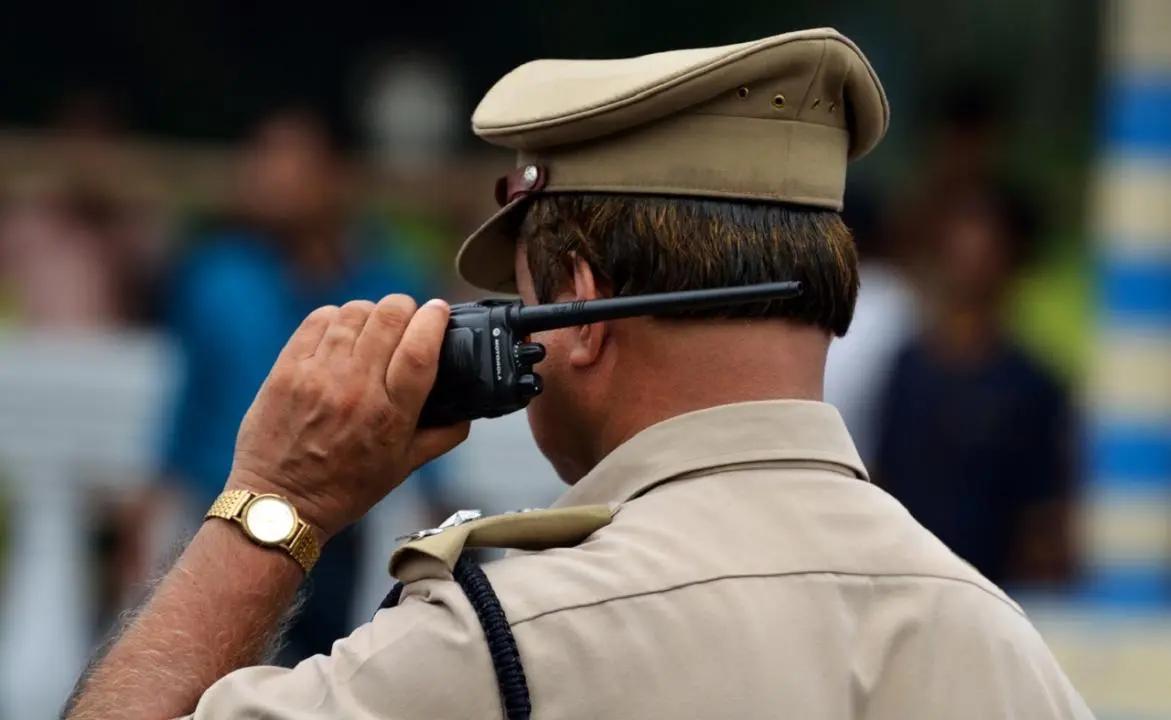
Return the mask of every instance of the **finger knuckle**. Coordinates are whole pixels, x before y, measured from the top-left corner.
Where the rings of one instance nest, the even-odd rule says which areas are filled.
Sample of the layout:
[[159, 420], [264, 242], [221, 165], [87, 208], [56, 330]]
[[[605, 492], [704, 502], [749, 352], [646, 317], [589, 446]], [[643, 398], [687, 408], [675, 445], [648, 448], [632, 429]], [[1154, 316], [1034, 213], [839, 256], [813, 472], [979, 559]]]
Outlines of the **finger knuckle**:
[[343, 414], [345, 410], [343, 396], [339, 393], [328, 389], [318, 396], [315, 404], [326, 417], [331, 417]]
[[373, 303], [366, 300], [354, 300], [346, 303], [339, 309], [337, 317], [340, 322], [347, 323], [358, 323], [363, 321], [367, 318], [374, 307]]
[[295, 374], [292, 370], [282, 367], [276, 367], [270, 374], [268, 380], [268, 385], [275, 391], [284, 394], [292, 391], [295, 385]]
[[388, 309], [380, 309], [374, 316], [381, 327], [388, 330], [402, 331], [409, 322], [410, 315], [406, 313]]
[[337, 315], [339, 308], [335, 305], [330, 304], [318, 307], [308, 315], [308, 319], [319, 320], [331, 320]]
[[383, 326], [394, 329], [400, 329], [406, 326], [416, 309], [415, 302], [407, 295], [391, 295], [378, 304], [375, 315]]
[[382, 429], [394, 425], [398, 416], [398, 411], [394, 406], [386, 403], [382, 403], [374, 406], [368, 411], [368, 419], [371, 427]]
[[297, 392], [302, 397], [314, 400], [322, 398], [326, 393], [326, 384], [318, 372], [304, 374], [296, 383]]
[[364, 402], [365, 393], [361, 386], [353, 383], [339, 383], [332, 388], [329, 394], [330, 407], [337, 413], [348, 416], [357, 414]]
[[352, 399], [344, 395], [338, 394], [329, 396], [325, 405], [325, 409], [331, 417], [338, 418], [344, 420], [348, 419], [354, 414], [355, 404]]
[[403, 363], [407, 369], [413, 372], [420, 371], [426, 369], [431, 362], [431, 355], [418, 345], [412, 344], [400, 348], [401, 358]]
[[355, 313], [366, 314], [373, 310], [375, 306], [373, 302], [365, 299], [350, 300], [342, 306], [342, 310], [348, 313]]

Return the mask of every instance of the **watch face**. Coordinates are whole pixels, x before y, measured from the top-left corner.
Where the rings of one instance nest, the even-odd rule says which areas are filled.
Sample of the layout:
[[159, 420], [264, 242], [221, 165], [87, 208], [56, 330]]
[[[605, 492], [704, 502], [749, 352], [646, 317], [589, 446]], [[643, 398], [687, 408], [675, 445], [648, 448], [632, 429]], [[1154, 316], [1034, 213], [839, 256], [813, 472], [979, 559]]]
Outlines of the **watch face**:
[[296, 526], [296, 515], [291, 505], [284, 498], [268, 495], [261, 495], [252, 500], [244, 511], [243, 524], [251, 536], [259, 542], [267, 544], [278, 544], [287, 540], [292, 536]]

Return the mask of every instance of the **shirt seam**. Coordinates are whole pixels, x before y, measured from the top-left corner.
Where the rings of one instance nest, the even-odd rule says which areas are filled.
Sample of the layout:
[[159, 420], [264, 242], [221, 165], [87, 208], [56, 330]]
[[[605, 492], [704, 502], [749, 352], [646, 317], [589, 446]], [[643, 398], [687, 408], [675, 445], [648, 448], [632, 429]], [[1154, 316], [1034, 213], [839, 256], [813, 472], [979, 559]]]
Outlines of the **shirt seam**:
[[[677, 460], [640, 481], [634, 489], [611, 494], [621, 504], [641, 496], [663, 484], [698, 473], [709, 473], [713, 476], [735, 470], [739, 466], [769, 463], [796, 465], [803, 463], [822, 463], [841, 468], [850, 474], [839, 473], [827, 468], [821, 469], [826, 472], [833, 472], [870, 483], [869, 475], [861, 463], [855, 464], [832, 451], [816, 452], [806, 450], [796, 451], [791, 455], [770, 448], [748, 451], [742, 450], [708, 454]], [[592, 498], [573, 497], [571, 505], [589, 504], [595, 502], [607, 502], [605, 499]], [[567, 493], [573, 492], [575, 486], [569, 489]]]
[[799, 571], [772, 573], [753, 573], [724, 575], [645, 591], [614, 596], [593, 601], [566, 606], [545, 611], [514, 621], [510, 621], [510, 627], [514, 627], [552, 615], [572, 610], [588, 608], [619, 601], [667, 593], [692, 587], [728, 580], [775, 578], [791, 578], [818, 575], [858, 578], [886, 579], [903, 578], [929, 579], [966, 585], [977, 589], [1000, 602], [1021, 617], [1027, 619], [1027, 615], [1013, 601], [993, 592], [976, 582], [966, 579], [928, 573], [871, 573], [816, 570], [818, 571]]
[[665, 485], [682, 481], [709, 478], [717, 478], [727, 474], [742, 472], [751, 472], [764, 469], [811, 470], [835, 474], [844, 480], [860, 481], [870, 484], [869, 478], [861, 477], [850, 467], [837, 462], [813, 460], [787, 460], [765, 459], [763, 460], [749, 460], [720, 465], [707, 466], [675, 473], [649, 483], [617, 502], [620, 507], [625, 504], [639, 499]]

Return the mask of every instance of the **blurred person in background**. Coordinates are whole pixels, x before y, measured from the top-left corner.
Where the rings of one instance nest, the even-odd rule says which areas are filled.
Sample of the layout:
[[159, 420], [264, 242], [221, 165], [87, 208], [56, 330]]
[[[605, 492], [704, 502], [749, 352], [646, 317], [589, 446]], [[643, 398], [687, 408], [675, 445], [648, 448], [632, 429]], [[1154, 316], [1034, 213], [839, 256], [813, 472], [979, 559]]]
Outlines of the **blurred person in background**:
[[157, 209], [147, 188], [149, 183], [123, 150], [120, 119], [108, 97], [93, 90], [65, 95], [55, 113], [48, 136], [56, 142], [56, 164], [32, 174], [12, 178], [0, 201], [0, 313], [22, 326], [60, 330], [105, 329], [137, 323], [151, 317], [149, 297], [153, 285], [161, 236]]
[[894, 236], [880, 225], [877, 209], [872, 197], [865, 191], [853, 187], [848, 189], [843, 218], [852, 231], [859, 256], [859, 288], [854, 317], [848, 333], [830, 346], [826, 361], [825, 400], [839, 409], [864, 462], [873, 464], [877, 441], [877, 422], [882, 390], [898, 352], [917, 327], [917, 310], [913, 291], [905, 274], [902, 254], [893, 241]]
[[[238, 177], [238, 214], [219, 230], [198, 239], [181, 263], [175, 279], [169, 323], [180, 344], [186, 370], [166, 459], [165, 476], [180, 488], [193, 525], [219, 493], [230, 468], [237, 427], [288, 336], [314, 307], [357, 299], [376, 300], [393, 291], [423, 299], [430, 296], [420, 273], [379, 230], [356, 220], [351, 205], [350, 171], [336, 136], [323, 119], [308, 110], [294, 107], [277, 110], [258, 122], [241, 152]], [[353, 527], [333, 540], [321, 561], [304, 608], [290, 632], [282, 661], [290, 663], [316, 653], [328, 653], [332, 641], [349, 633], [362, 542]]]
[[127, 311], [120, 296], [119, 261], [109, 233], [115, 209], [104, 199], [79, 188], [68, 187], [58, 179], [44, 178], [31, 180], [10, 193], [0, 213], [0, 284], [4, 289], [8, 311], [14, 321], [22, 325], [41, 328], [80, 329], [106, 328], [120, 324]]
[[973, 179], [941, 186], [924, 208], [916, 241], [918, 275], [925, 305], [923, 330], [899, 351], [881, 405], [875, 476], [921, 523], [994, 582], [1058, 583], [1069, 580], [1073, 566], [1069, 513], [1074, 492], [1070, 453], [1074, 431], [1068, 394], [1045, 369], [1025, 355], [1008, 333], [1003, 311], [1013, 278], [1028, 258], [1037, 231], [1035, 215], [1024, 198], [1001, 184]]
[[855, 235], [860, 261], [860, 285], [855, 317], [848, 334], [830, 347], [826, 371], [826, 399], [840, 409], [864, 461], [874, 466], [876, 459], [883, 392], [897, 356], [922, 322], [912, 276], [908, 274], [911, 250], [921, 244], [923, 230], [940, 198], [961, 185], [978, 183], [995, 172], [1003, 142], [1003, 123], [986, 81], [973, 77], [950, 84], [937, 93], [930, 143], [919, 172], [890, 208], [880, 208], [863, 187], [851, 186], [843, 217]]

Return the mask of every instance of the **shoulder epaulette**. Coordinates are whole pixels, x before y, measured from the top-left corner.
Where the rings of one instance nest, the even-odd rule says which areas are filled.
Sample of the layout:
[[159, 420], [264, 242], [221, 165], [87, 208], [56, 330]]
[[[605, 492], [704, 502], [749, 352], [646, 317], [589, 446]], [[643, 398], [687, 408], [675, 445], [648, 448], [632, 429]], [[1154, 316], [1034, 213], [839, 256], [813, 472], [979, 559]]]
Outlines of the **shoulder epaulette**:
[[574, 546], [610, 522], [613, 512], [609, 505], [590, 505], [551, 509], [528, 510], [483, 517], [476, 511], [459, 511], [437, 528], [415, 532], [391, 555], [390, 568], [391, 575], [405, 580], [401, 572], [411, 559], [421, 556], [437, 559], [450, 573], [465, 548], [506, 548], [532, 551]]
[[437, 528], [415, 532], [406, 537], [407, 541], [394, 552], [390, 566], [391, 574], [400, 579], [380, 605], [380, 610], [398, 606], [404, 591], [404, 583], [447, 573], [463, 590], [484, 632], [500, 692], [501, 704], [506, 720], [530, 720], [532, 709], [530, 695], [518, 648], [500, 601], [482, 569], [462, 553], [466, 547], [539, 550], [576, 545], [610, 522], [613, 512], [608, 505], [590, 505], [547, 510], [528, 510], [481, 518], [479, 511], [460, 510]]

